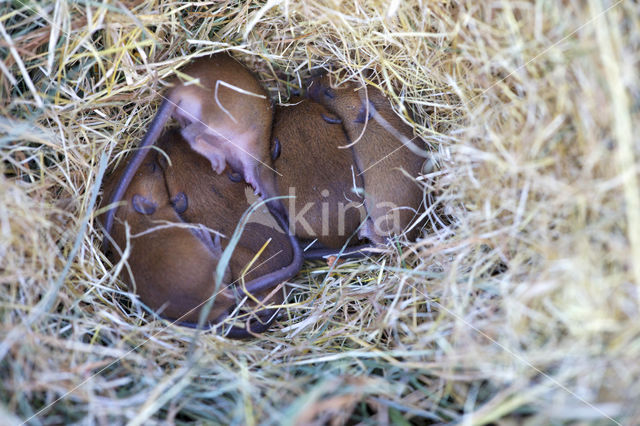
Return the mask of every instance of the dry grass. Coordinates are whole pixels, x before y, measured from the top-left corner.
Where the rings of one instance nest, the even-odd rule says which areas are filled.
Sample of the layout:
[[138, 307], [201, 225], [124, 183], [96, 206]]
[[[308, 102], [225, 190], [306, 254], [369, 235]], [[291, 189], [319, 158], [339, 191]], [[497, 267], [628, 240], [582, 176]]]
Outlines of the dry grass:
[[[640, 150], [640, 6], [634, 1], [481, 1], [269, 1], [265, 3], [140, 1], [98, 2], [35, 2], [20, 0], [0, 4], [0, 109], [0, 284], [0, 402], [0, 419], [48, 424], [74, 421], [88, 424], [181, 422], [191, 419], [221, 423], [376, 423], [431, 422], [556, 424], [570, 422], [639, 424], [640, 420], [640, 188], [638, 181]], [[104, 166], [120, 163], [141, 138], [153, 113], [163, 81], [189, 58], [227, 48], [259, 74], [275, 99], [286, 101], [290, 89], [316, 69], [329, 68], [340, 78], [363, 78], [383, 89], [432, 148], [435, 167], [423, 180], [434, 201], [425, 234], [418, 242], [402, 244], [373, 259], [342, 264], [330, 276], [321, 264], [307, 265], [294, 281], [296, 289], [277, 328], [258, 340], [234, 341], [203, 333], [189, 354], [193, 331], [151, 321], [131, 298], [100, 252], [94, 200]]]

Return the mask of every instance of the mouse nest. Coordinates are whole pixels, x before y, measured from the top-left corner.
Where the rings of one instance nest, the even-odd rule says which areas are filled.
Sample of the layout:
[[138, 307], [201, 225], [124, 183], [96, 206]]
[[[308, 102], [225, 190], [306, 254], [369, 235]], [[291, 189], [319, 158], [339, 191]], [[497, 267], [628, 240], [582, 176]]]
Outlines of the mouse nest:
[[[101, 5], [90, 2], [7, 2], [0, 4], [0, 151], [2, 172], [0, 176], [0, 416], [10, 422], [135, 424], [190, 421], [249, 424], [490, 423], [634, 422], [640, 417], [640, 320], [640, 145], [637, 135], [640, 130], [640, 4], [633, 2], [582, 2], [368, 1], [285, 1], [219, 2], [121, 1]], [[153, 117], [164, 83], [192, 58], [227, 49], [257, 74], [275, 102], [284, 104], [310, 75], [330, 70], [335, 81], [359, 80], [380, 88], [432, 153], [420, 181], [430, 202], [419, 241], [398, 240], [377, 256], [340, 263], [332, 271], [322, 262], [308, 262], [292, 282], [293, 290], [275, 327], [254, 340], [238, 341], [170, 325], [147, 314], [116, 275], [126, 264], [111, 265], [99, 250], [102, 234], [96, 217], [102, 179], [109, 170], [127, 160]]]

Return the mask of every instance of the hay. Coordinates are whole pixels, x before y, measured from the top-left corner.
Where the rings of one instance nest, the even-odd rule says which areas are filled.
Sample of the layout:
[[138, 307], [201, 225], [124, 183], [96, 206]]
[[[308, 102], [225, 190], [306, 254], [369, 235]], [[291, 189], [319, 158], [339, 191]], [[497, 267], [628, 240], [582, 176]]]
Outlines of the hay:
[[[640, 104], [640, 5], [629, 1], [486, 1], [269, 1], [265, 3], [144, 1], [140, 2], [31, 2], [19, 0], [0, 4], [0, 117], [0, 279], [1, 283], [0, 414], [6, 421], [107, 423], [180, 422], [192, 419], [222, 423], [351, 423], [462, 422], [466, 424], [570, 422], [637, 423], [640, 416], [640, 318], [640, 190], [638, 179]], [[328, 68], [337, 80], [362, 79], [381, 88], [434, 151], [430, 172], [421, 178], [432, 201], [423, 238], [415, 243], [399, 243], [378, 257], [341, 264], [329, 275], [327, 265], [308, 264], [294, 281], [295, 290], [276, 329], [259, 339], [239, 342], [201, 333], [190, 356], [193, 331], [152, 320], [130, 296], [101, 253], [92, 194], [100, 183], [100, 157], [108, 159], [110, 168], [124, 160], [143, 134], [153, 114], [164, 80], [192, 57], [227, 49], [258, 72], [273, 98], [283, 103], [310, 73]]]

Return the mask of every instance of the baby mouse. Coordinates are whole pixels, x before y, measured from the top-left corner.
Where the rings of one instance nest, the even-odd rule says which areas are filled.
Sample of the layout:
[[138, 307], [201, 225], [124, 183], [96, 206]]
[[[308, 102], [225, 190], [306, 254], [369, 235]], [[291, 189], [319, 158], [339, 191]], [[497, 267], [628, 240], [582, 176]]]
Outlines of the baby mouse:
[[354, 186], [363, 188], [363, 181], [355, 168], [351, 150], [337, 148], [347, 144], [347, 139], [339, 119], [319, 104], [305, 99], [294, 98], [289, 102], [296, 105], [277, 107], [272, 138], [272, 150], [275, 167], [279, 174], [276, 178], [277, 189], [282, 196], [296, 196], [283, 201], [288, 211], [290, 228], [298, 238], [305, 240], [318, 240], [320, 247], [332, 249], [341, 248], [355, 232], [364, 216], [363, 199], [353, 190]]
[[[197, 322], [199, 313], [197, 307], [209, 298], [213, 290], [213, 278], [222, 250], [219, 239], [212, 240], [210, 234], [200, 229], [190, 229], [171, 225], [185, 224], [175, 210], [169, 199], [162, 170], [150, 155], [138, 171], [125, 193], [127, 204], [116, 209], [118, 220], [113, 227], [111, 236], [116, 245], [123, 249], [126, 245], [126, 229], [123, 223], [128, 222], [132, 239], [128, 263], [132, 276], [123, 271], [123, 279], [140, 297], [145, 304], [168, 318]], [[207, 321], [217, 322], [234, 302], [233, 294], [225, 289], [216, 296], [215, 304]], [[114, 191], [123, 167], [105, 182], [105, 200]], [[114, 248], [107, 253], [115, 262], [119, 261], [120, 254]], [[169, 221], [169, 226], [151, 231], [152, 228], [162, 226], [160, 221]], [[231, 273], [227, 270], [225, 274], [225, 283], [231, 279]]]
[[[206, 159], [192, 151], [177, 131], [170, 131], [159, 140], [159, 147], [169, 155], [173, 166], [168, 166], [165, 157], [156, 153], [143, 163], [125, 194], [126, 205], [116, 210], [120, 221], [115, 224], [111, 236], [119, 247], [126, 247], [124, 221], [128, 222], [133, 235], [143, 233], [131, 240], [131, 252], [128, 261], [136, 286], [135, 290], [148, 306], [170, 319], [177, 319], [181, 325], [195, 326], [198, 320], [199, 309], [215, 290], [215, 271], [227, 239], [221, 245], [220, 238], [212, 240], [208, 231], [172, 227], [150, 230], [160, 225], [158, 219], [177, 224], [196, 222], [198, 214], [203, 216], [206, 225], [231, 237], [241, 216], [249, 206], [244, 195], [245, 185], [232, 182], [226, 175], [206, 174], [209, 166]], [[301, 253], [294, 254], [293, 237], [279, 231], [273, 218], [266, 212], [272, 227], [256, 223], [248, 223], [232, 256], [224, 276], [223, 283], [207, 320], [210, 325], [222, 321], [237, 307], [237, 303], [249, 294], [259, 300], [259, 307], [250, 297], [244, 307], [252, 311], [244, 327], [234, 326], [226, 331], [226, 336], [240, 338], [266, 330], [275, 317], [275, 310], [263, 307], [282, 303], [283, 291], [273, 291], [279, 284], [297, 273], [302, 262]], [[112, 175], [105, 185], [105, 200], [110, 195], [119, 180], [122, 170]], [[270, 237], [271, 242], [257, 259], [254, 267], [244, 270]], [[130, 286], [134, 280], [125, 278]], [[198, 180], [204, 174], [208, 179]]]
[[[425, 145], [421, 140], [416, 144], [411, 127], [405, 124], [394, 112], [391, 105], [382, 92], [369, 86], [360, 87], [354, 83], [348, 83], [338, 88], [331, 88], [329, 77], [325, 75], [311, 80], [307, 92], [308, 97], [321, 104], [340, 118], [350, 142], [358, 141], [351, 146], [359, 173], [364, 181], [365, 205], [370, 217], [361, 229], [360, 235], [378, 243], [384, 243], [387, 238], [395, 234], [401, 234], [414, 218], [423, 198], [423, 190], [414, 178], [420, 174], [424, 159], [416, 154], [403, 143], [403, 139], [421, 147]], [[406, 236], [411, 240], [415, 240], [419, 230], [415, 227]]]
[[[170, 117], [176, 118], [182, 129], [182, 135], [189, 143], [191, 148], [208, 159], [211, 168], [219, 174], [224, 170], [227, 164], [258, 192], [267, 198], [275, 194], [275, 181], [262, 182], [258, 179], [260, 167], [269, 167], [269, 142], [273, 115], [271, 103], [257, 79], [241, 64], [226, 53], [196, 59], [180, 71], [199, 81], [183, 83], [174, 78], [173, 85], [164, 98], [138, 150], [131, 159], [110, 199], [109, 204], [119, 202], [151, 146], [156, 142]], [[109, 211], [105, 220], [105, 230], [108, 235], [113, 223], [114, 211]], [[270, 202], [270, 207], [282, 215], [284, 206], [278, 201]], [[287, 218], [278, 218], [284, 223]]]
[[[159, 144], [172, 161], [170, 166], [162, 156], [158, 157], [165, 176], [166, 187], [173, 204], [179, 207], [180, 218], [191, 223], [199, 223], [223, 234], [228, 238], [222, 238], [221, 248], [225, 249], [243, 213], [250, 207], [249, 199], [254, 195], [244, 182], [230, 171], [219, 175], [210, 172], [210, 167], [207, 160], [190, 149], [187, 143], [177, 131], [169, 131]], [[266, 209], [259, 209], [250, 216], [229, 263], [230, 276], [237, 289], [236, 296], [245, 297], [241, 282], [246, 282], [245, 288], [264, 305], [280, 304], [283, 299], [283, 291], [271, 294], [274, 288], [299, 272], [302, 265], [302, 253], [295, 237], [283, 231], [277, 222]], [[259, 313], [259, 317], [251, 326], [252, 332], [259, 332], [261, 327], [268, 327], [267, 318], [274, 319], [273, 310], [267, 309]], [[245, 274], [244, 270], [253, 260], [264, 245], [264, 250]], [[251, 309], [256, 304], [250, 297], [245, 303], [245, 307]], [[270, 294], [269, 300], [264, 298]]]

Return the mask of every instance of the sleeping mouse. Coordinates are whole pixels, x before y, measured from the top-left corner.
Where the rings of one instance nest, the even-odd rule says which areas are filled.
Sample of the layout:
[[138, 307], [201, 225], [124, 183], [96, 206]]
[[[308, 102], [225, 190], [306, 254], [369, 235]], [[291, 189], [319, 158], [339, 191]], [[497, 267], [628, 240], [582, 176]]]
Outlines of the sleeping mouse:
[[[125, 221], [130, 228], [131, 248], [128, 261], [132, 276], [125, 275], [123, 279], [140, 295], [142, 301], [165, 317], [179, 321], [183, 325], [196, 325], [201, 305], [211, 296], [215, 288], [214, 274], [222, 252], [228, 243], [228, 238], [212, 237], [206, 227], [219, 232], [228, 237], [232, 235], [241, 216], [248, 207], [243, 183], [234, 182], [237, 178], [210, 172], [208, 160], [192, 151], [178, 132], [170, 131], [160, 139], [159, 145], [169, 156], [171, 167], [162, 154], [148, 155], [125, 192], [126, 204], [116, 210], [117, 220], [110, 235], [119, 248], [126, 247]], [[233, 326], [227, 331], [231, 337], [247, 337], [252, 333], [264, 331], [275, 317], [267, 305], [281, 304], [283, 291], [274, 291], [276, 287], [297, 273], [303, 259], [296, 259], [292, 237], [282, 232], [268, 212], [262, 223], [248, 223], [232, 256], [207, 321], [212, 324], [225, 320], [241, 300], [252, 315], [244, 314], [247, 319], [245, 326]], [[124, 170], [120, 168], [105, 184], [105, 201], [115, 189]], [[119, 253], [113, 248], [109, 256], [118, 261]], [[191, 228], [185, 227], [190, 223], [204, 223]], [[263, 252], [258, 256], [258, 251], [270, 240]], [[193, 180], [193, 173], [206, 179]], [[198, 215], [203, 216], [203, 221], [195, 221]]]
[[[369, 218], [361, 230], [361, 236], [377, 243], [384, 243], [388, 237], [402, 233], [410, 224], [423, 200], [423, 188], [414, 180], [421, 172], [424, 158], [413, 152], [425, 146], [422, 141], [413, 137], [412, 129], [395, 114], [391, 105], [382, 92], [369, 86], [361, 87], [353, 83], [347, 83], [338, 88], [331, 87], [328, 75], [312, 79], [308, 85], [307, 94], [309, 98], [321, 104], [329, 111], [339, 117], [349, 140], [359, 174], [364, 181], [364, 201]], [[415, 226], [407, 235], [408, 239], [415, 240], [419, 230]], [[407, 144], [418, 145], [412, 151]]]

